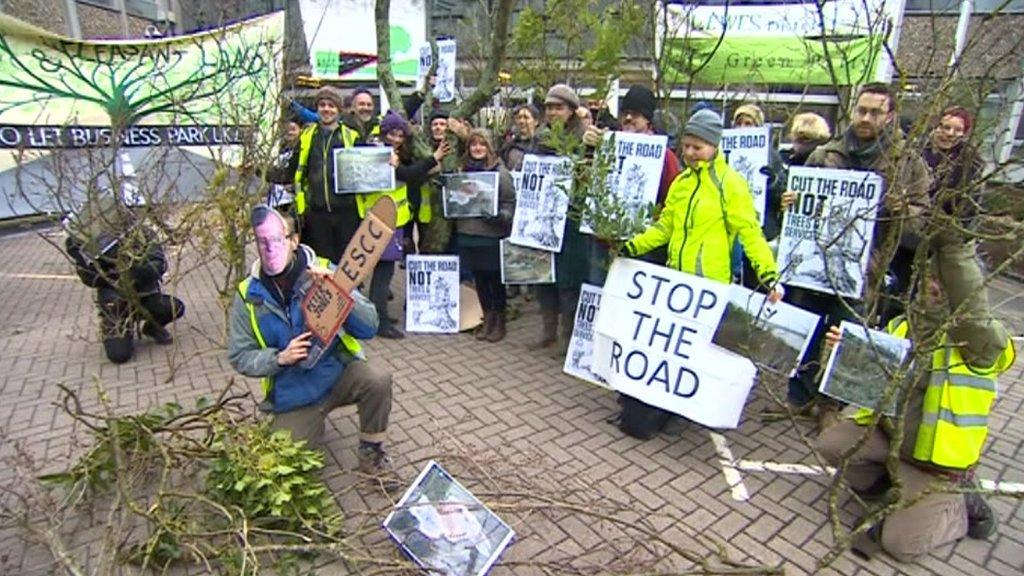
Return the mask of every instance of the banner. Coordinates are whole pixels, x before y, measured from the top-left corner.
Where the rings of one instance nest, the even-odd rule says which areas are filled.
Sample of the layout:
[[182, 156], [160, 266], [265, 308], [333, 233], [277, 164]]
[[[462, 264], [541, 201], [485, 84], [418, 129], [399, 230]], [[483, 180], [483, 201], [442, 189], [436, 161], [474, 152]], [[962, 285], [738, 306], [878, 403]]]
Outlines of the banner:
[[493, 217], [498, 214], [499, 190], [499, 172], [467, 172], [442, 175], [443, 186], [442, 190], [444, 218], [481, 218]]
[[390, 147], [371, 146], [367, 147], [339, 148], [334, 150], [335, 194], [367, 193], [392, 190], [396, 187], [394, 167], [390, 163], [392, 151]]
[[797, 198], [784, 214], [777, 259], [784, 284], [857, 299], [861, 299], [874, 231], [875, 214], [884, 190], [883, 177], [873, 172], [801, 167], [791, 167], [789, 174], [788, 190], [798, 193]]
[[754, 205], [763, 226], [765, 220], [768, 177], [760, 173], [761, 169], [769, 165], [771, 148], [770, 127], [763, 127], [725, 129], [722, 134], [721, 147], [730, 166], [742, 175], [747, 182], [754, 200]]
[[118, 41], [78, 41], [58, 36], [0, 14], [0, 166], [0, 189], [4, 189], [7, 202], [0, 202], [0, 217], [69, 208], [54, 205], [53, 191], [59, 187], [60, 193], [83, 195], [86, 189], [117, 187], [112, 150], [124, 147], [139, 176], [138, 186], [144, 190], [169, 190], [182, 195], [199, 194], [214, 170], [212, 159], [231, 164], [242, 161], [241, 145], [253, 142], [269, 143], [278, 109], [284, 12], [278, 12], [227, 27], [169, 39]]
[[815, 0], [766, 2], [673, 3], [665, 5], [665, 18], [658, 18], [660, 30], [656, 37], [665, 39], [665, 76], [672, 82], [684, 82], [691, 78], [703, 84], [783, 84], [839, 86], [857, 85], [875, 79], [876, 69], [885, 56], [882, 47], [892, 17], [899, 18], [896, 14], [888, 14], [885, 0], [833, 0], [821, 3]]
[[751, 362], [737, 362], [734, 354], [711, 344], [729, 297], [730, 289], [728, 285], [640, 261], [620, 258], [612, 263], [603, 292], [597, 318], [592, 370], [607, 381], [613, 389], [705, 425], [718, 428], [736, 428], [756, 373]]
[[569, 158], [554, 156], [540, 156], [529, 154], [524, 157], [511, 234], [509, 240], [515, 244], [560, 253], [565, 230], [569, 200], [568, 192], [572, 185], [572, 162]]
[[455, 333], [459, 332], [460, 304], [459, 281], [459, 257], [454, 255], [417, 255], [409, 254], [406, 259], [406, 331], [411, 332], [434, 333]]
[[854, 323], [844, 321], [840, 323], [841, 340], [831, 351], [820, 385], [820, 392], [848, 404], [879, 411], [895, 418], [898, 394], [893, 393], [885, 403], [885, 391], [898, 380], [895, 375], [906, 369], [905, 363], [911, 349], [911, 341], [877, 330], [869, 329]]
[[[341, 79], [377, 83], [377, 50], [374, 0], [298, 0], [304, 35], [308, 48], [312, 72], [315, 77], [327, 79]], [[426, 41], [426, 5], [424, 0], [392, 0], [389, 15], [392, 70], [397, 81], [414, 83], [417, 79], [420, 46]]]
[[603, 378], [592, 371], [594, 336], [594, 325], [600, 306], [602, 291], [600, 287], [584, 283], [581, 287], [572, 335], [563, 368], [565, 373], [605, 388], [610, 388]]
[[[639, 228], [643, 229], [653, 221], [653, 207], [657, 200], [668, 141], [668, 136], [649, 135], [621, 132], [605, 132], [601, 153], [612, 157], [612, 168], [607, 175], [607, 185], [613, 196], [634, 220], [643, 218], [644, 222]], [[593, 230], [585, 218], [580, 227], [581, 232], [592, 234]]]
[[[435, 72], [436, 82], [433, 89], [433, 97], [441, 102], [446, 103], [453, 101], [456, 95], [455, 73], [457, 68], [456, 43], [454, 39], [436, 40], [438, 56], [438, 62]], [[424, 86], [427, 81], [427, 75], [432, 64], [431, 44], [427, 43], [420, 47], [420, 54], [418, 75], [420, 84]]]
[[555, 282], [555, 254], [549, 251], [526, 247], [513, 244], [507, 239], [501, 239], [500, 244], [500, 252], [502, 283], [507, 285], [520, 284], [550, 284]]

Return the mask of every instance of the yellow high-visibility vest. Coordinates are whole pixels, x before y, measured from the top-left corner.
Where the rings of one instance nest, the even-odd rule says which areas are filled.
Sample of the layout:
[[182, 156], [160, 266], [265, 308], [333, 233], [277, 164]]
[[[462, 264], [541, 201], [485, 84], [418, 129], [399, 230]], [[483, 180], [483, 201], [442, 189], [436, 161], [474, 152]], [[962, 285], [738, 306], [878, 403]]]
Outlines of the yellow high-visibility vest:
[[[298, 167], [294, 175], [295, 193], [295, 205], [297, 213], [301, 215], [305, 213], [307, 209], [305, 178], [304, 174], [312, 144], [313, 136], [319, 125], [315, 124], [310, 124], [303, 129], [299, 139], [299, 152]], [[346, 148], [352, 148], [358, 138], [358, 132], [340, 123], [337, 129], [341, 131], [342, 144]], [[334, 160], [325, 156], [321, 168], [324, 172], [322, 179], [326, 187], [328, 179], [326, 172], [327, 163]], [[329, 205], [329, 196], [331, 192], [325, 188], [325, 205]]]
[[382, 196], [388, 196], [392, 198], [396, 206], [396, 227], [401, 227], [410, 221], [411, 217], [411, 212], [408, 200], [407, 187], [405, 183], [399, 183], [398, 187], [393, 190], [376, 192], [356, 195], [356, 204], [358, 213], [361, 218], [365, 218], [368, 211]]

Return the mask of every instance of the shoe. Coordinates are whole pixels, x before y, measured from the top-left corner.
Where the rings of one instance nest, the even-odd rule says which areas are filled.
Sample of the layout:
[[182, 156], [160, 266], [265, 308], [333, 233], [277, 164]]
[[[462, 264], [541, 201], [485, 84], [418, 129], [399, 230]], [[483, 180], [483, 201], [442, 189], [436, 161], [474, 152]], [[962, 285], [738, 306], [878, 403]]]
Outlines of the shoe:
[[488, 334], [491, 332], [493, 324], [493, 312], [487, 311], [484, 315], [484, 321], [474, 329], [473, 334], [475, 339], [479, 341], [487, 340]]
[[893, 485], [888, 475], [882, 475], [870, 486], [863, 490], [852, 490], [858, 497], [867, 502], [878, 502], [886, 498], [889, 490]]
[[401, 482], [392, 469], [392, 460], [383, 448], [375, 446], [360, 445], [357, 450], [358, 472], [371, 477], [380, 482], [385, 491], [392, 492], [402, 487]]
[[968, 523], [968, 537], [979, 540], [987, 540], [995, 533], [998, 525], [998, 517], [982, 494], [978, 492], [966, 492], [964, 495], [967, 511]]
[[168, 345], [173, 343], [173, 337], [169, 331], [164, 327], [158, 324], [147, 321], [143, 324], [142, 332], [143, 334], [153, 339], [158, 345]]
[[818, 424], [818, 432], [820, 433], [840, 422], [840, 416], [838, 408], [832, 405], [822, 404], [819, 408], [817, 420]]
[[507, 333], [505, 317], [502, 312], [493, 312], [491, 329], [487, 333], [485, 337], [487, 341], [494, 343], [498, 342], [504, 339]]
[[389, 339], [402, 339], [406, 336], [402, 331], [397, 328], [393, 324], [389, 324], [389, 325], [379, 328], [377, 335], [382, 338]]

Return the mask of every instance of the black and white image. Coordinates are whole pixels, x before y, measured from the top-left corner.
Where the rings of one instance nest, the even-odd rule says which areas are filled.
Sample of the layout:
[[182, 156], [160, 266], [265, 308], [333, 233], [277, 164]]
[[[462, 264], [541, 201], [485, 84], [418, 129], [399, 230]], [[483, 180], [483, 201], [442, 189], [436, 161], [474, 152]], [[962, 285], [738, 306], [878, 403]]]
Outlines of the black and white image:
[[555, 254], [549, 251], [526, 247], [513, 244], [507, 239], [503, 239], [500, 243], [500, 249], [502, 280], [503, 284], [549, 284], [555, 282]]
[[[447, 103], [453, 101], [456, 95], [455, 73], [456, 69], [457, 46], [455, 39], [436, 40], [438, 59], [437, 66], [434, 73], [436, 80], [433, 90], [433, 95], [436, 100]], [[419, 78], [421, 82], [425, 81], [433, 60], [430, 43], [420, 47], [419, 72]]]
[[449, 255], [410, 255], [406, 258], [406, 330], [410, 332], [429, 333], [457, 333], [459, 329], [460, 307], [459, 284], [459, 256]]
[[395, 177], [394, 168], [390, 163], [392, 151], [391, 147], [356, 147], [352, 148], [340, 148], [334, 151], [335, 183], [335, 192], [339, 194], [364, 193], [393, 190], [395, 186]]
[[[661, 174], [664, 167], [664, 155], [668, 145], [667, 136], [650, 135], [621, 132], [607, 132], [602, 146], [605, 156], [611, 159], [611, 168], [606, 176], [607, 187], [627, 217], [640, 221], [636, 224], [636, 229], [642, 229], [652, 222], [652, 209], [656, 202], [661, 182]], [[580, 227], [580, 231], [589, 234], [594, 232], [585, 217]]]
[[581, 288], [572, 335], [569, 344], [568, 352], [563, 367], [563, 372], [605, 388], [611, 389], [604, 378], [592, 371], [595, 330], [594, 327], [601, 300], [601, 287], [583, 283]]
[[747, 182], [754, 201], [755, 208], [763, 225], [766, 207], [767, 187], [767, 176], [760, 172], [762, 168], [769, 166], [771, 145], [770, 126], [761, 127], [724, 129], [722, 133], [721, 147], [730, 166], [742, 175]]
[[444, 217], [449, 218], [464, 218], [495, 217], [498, 212], [498, 200], [499, 172], [471, 172], [443, 175], [443, 197]]
[[898, 381], [897, 375], [908, 368], [904, 365], [911, 349], [911, 341], [878, 330], [868, 329], [854, 323], [844, 321], [840, 324], [841, 340], [831, 351], [820, 386], [820, 392], [846, 403], [879, 411], [889, 416], [895, 416], [897, 393], [891, 393], [887, 402], [883, 403], [887, 389]]
[[430, 461], [385, 520], [384, 527], [405, 553], [424, 569], [451, 576], [482, 576], [490, 569], [515, 535], [511, 527], [494, 514], [435, 461]]
[[569, 200], [569, 194], [572, 184], [572, 162], [568, 157], [527, 155], [524, 158], [520, 186], [517, 192], [517, 200], [510, 241], [515, 244], [555, 252], [561, 251], [565, 230]]

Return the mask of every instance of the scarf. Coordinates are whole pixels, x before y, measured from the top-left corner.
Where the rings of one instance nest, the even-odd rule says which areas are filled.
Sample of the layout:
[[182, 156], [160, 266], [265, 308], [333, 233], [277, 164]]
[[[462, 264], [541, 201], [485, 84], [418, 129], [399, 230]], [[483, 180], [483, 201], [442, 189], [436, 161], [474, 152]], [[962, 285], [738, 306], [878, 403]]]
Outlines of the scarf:
[[261, 266], [260, 273], [260, 280], [274, 298], [278, 305], [287, 310], [292, 298], [295, 287], [301, 275], [308, 267], [305, 251], [299, 248], [284, 271], [274, 277], [265, 273]]
[[892, 137], [891, 129], [887, 128], [874, 140], [866, 142], [860, 140], [855, 134], [851, 125], [844, 133], [844, 143], [849, 157], [852, 163], [851, 167], [864, 170], [870, 170], [879, 156], [891, 141]]

